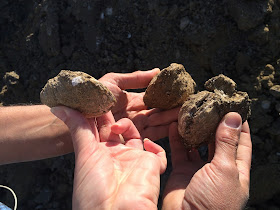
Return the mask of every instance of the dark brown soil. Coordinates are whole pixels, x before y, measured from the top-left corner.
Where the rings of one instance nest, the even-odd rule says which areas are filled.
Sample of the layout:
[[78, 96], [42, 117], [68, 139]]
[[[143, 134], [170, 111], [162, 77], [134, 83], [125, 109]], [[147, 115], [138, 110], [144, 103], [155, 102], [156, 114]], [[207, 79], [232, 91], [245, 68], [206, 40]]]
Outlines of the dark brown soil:
[[[280, 78], [280, 0], [176, 0], [133, 1], [121, 0], [79, 0], [16, 0], [12, 1], [0, 0], [0, 103], [5, 106], [12, 104], [35, 104], [40, 102], [39, 94], [46, 81], [58, 74], [61, 69], [79, 70], [88, 73], [98, 79], [108, 72], [132, 72], [136, 70], [147, 70], [155, 67], [164, 68], [174, 62], [183, 64], [196, 82], [199, 89], [203, 89], [203, 85], [206, 80], [221, 73], [233, 79], [237, 84], [237, 89], [248, 93], [252, 101], [252, 114], [249, 120], [252, 134], [253, 148], [253, 157], [251, 191], [251, 197], [248, 206], [252, 209], [276, 209], [280, 207], [280, 182], [276, 180], [280, 178], [280, 120], [279, 116], [280, 108], [279, 90]], [[71, 209], [72, 178], [73, 172], [73, 154], [63, 157], [28, 163], [24, 163], [1, 166], [0, 175], [0, 183], [5, 184], [14, 189], [18, 196], [20, 209]], [[0, 190], [0, 200], [12, 206], [13, 202], [10, 194]], [[170, 166], [166, 174], [161, 177], [164, 184], [170, 170]], [[160, 143], [169, 151], [167, 142], [165, 140]]]

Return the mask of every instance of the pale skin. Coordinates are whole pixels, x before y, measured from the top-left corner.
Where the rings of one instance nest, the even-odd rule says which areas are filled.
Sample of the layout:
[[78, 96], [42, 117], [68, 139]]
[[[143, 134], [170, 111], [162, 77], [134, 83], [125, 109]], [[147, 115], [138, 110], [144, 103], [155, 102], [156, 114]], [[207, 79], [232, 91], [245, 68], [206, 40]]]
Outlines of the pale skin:
[[249, 196], [249, 187], [252, 146], [249, 127], [247, 121], [242, 126], [240, 114], [235, 113], [228, 113], [220, 123], [216, 132], [216, 139], [215, 144], [209, 145], [209, 161], [205, 162], [201, 160], [197, 150], [192, 150], [190, 153], [185, 150], [180, 140], [177, 129], [177, 123], [170, 124], [170, 141], [173, 170], [166, 185], [164, 196], [163, 205], [163, 210], [176, 209], [242, 209], [245, 205]]
[[[165, 171], [167, 162], [164, 149], [150, 140], [146, 139], [142, 141], [140, 134], [132, 122], [127, 118], [123, 118], [116, 123], [110, 112], [98, 118], [85, 119], [79, 112], [65, 107], [55, 107], [52, 110], [55, 115], [65, 122], [69, 129], [72, 137], [75, 154], [75, 168], [73, 194], [73, 199], [72, 203], [73, 209], [135, 209], [157, 209], [160, 181], [160, 174]], [[123, 136], [125, 143], [122, 145], [119, 134]]]
[[[0, 107], [0, 145], [0, 164], [6, 164], [16, 162], [28, 161], [48, 158], [62, 155], [73, 152], [73, 147], [68, 128], [64, 123], [50, 112], [50, 108], [44, 105], [34, 105], [32, 106], [20, 106]], [[133, 121], [140, 133], [143, 140], [146, 136], [154, 141], [164, 137], [168, 136], [168, 127], [170, 123], [177, 120], [179, 108], [166, 111], [161, 111], [157, 109], [147, 109], [143, 102], [143, 93], [126, 92], [125, 89], [135, 89], [147, 87], [150, 81], [160, 70], [156, 69], [148, 71], [137, 71], [133, 73], [122, 74], [116, 73], [108, 73], [98, 80], [111, 90], [117, 99], [117, 103], [112, 111], [116, 120], [126, 117]]]

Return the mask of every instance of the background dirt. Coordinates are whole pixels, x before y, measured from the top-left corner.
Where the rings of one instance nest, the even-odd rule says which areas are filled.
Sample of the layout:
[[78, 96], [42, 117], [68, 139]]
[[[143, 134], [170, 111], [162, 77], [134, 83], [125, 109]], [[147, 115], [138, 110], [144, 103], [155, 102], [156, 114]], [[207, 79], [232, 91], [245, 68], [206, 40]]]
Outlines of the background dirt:
[[[237, 90], [247, 91], [252, 101], [252, 115], [249, 121], [252, 133], [253, 153], [251, 193], [248, 209], [280, 209], [280, 117], [280, 92], [278, 86], [280, 82], [280, 0], [274, 0], [168, 0], [139, 1], [115, 0], [0, 0], [0, 103], [4, 106], [12, 104], [39, 104], [39, 92], [49, 78], [54, 77], [62, 69], [80, 70], [99, 78], [108, 72], [132, 72], [136, 70], [147, 70], [155, 67], [164, 68], [173, 62], [182, 63], [201, 89], [204, 82], [211, 77], [222, 73], [233, 79], [238, 85]], [[0, 175], [0, 183], [7, 185], [14, 189], [18, 196], [20, 209], [71, 209], [71, 202], [73, 171], [73, 154], [61, 157], [39, 161], [1, 166]], [[0, 189], [0, 201], [13, 205], [12, 195]], [[162, 184], [166, 180], [170, 171], [170, 166], [162, 178]], [[167, 139], [160, 142], [169, 152]]]

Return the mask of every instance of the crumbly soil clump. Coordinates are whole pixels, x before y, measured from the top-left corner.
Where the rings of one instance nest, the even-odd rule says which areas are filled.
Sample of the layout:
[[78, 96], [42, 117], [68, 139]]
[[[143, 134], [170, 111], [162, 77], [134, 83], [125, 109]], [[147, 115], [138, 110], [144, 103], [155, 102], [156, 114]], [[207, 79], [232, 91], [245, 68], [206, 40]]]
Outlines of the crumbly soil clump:
[[184, 103], [180, 110], [178, 118], [178, 130], [183, 139], [184, 146], [189, 149], [193, 147], [198, 148], [200, 145], [209, 143], [214, 141], [216, 129], [223, 116], [229, 112], [238, 112], [241, 116], [243, 122], [247, 120], [250, 114], [250, 100], [247, 93], [235, 90], [236, 85], [234, 81], [223, 75], [219, 75], [208, 80], [205, 84], [205, 87], [210, 91], [202, 91], [196, 94], [191, 95]]
[[88, 74], [82, 72], [76, 71], [62, 70], [57, 76], [49, 80], [45, 86], [42, 90], [40, 94], [41, 102], [47, 106], [52, 107], [62, 105], [75, 109], [79, 111], [86, 117], [97, 117], [111, 110], [114, 105], [116, 101], [115, 97], [109, 89], [97, 80]]
[[194, 93], [196, 84], [190, 75], [185, 69], [183, 65], [175, 63], [172, 63], [170, 66], [162, 70], [159, 74], [154, 77], [147, 88], [143, 99], [145, 104], [149, 107], [154, 108], [167, 109], [171, 109], [177, 106], [182, 105], [189, 96]]

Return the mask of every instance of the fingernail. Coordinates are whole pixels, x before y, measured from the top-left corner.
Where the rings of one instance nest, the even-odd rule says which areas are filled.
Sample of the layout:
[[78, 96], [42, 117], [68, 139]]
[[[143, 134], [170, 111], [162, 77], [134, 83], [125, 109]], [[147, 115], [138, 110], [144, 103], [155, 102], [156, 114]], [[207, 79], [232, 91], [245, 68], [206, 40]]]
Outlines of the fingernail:
[[113, 124], [114, 126], [121, 127], [122, 126], [120, 122], [117, 122]]
[[155, 68], [151, 70], [148, 71], [152, 72], [155, 71], [159, 72], [161, 70], [159, 68]]
[[228, 127], [235, 128], [235, 129], [240, 127], [241, 123], [240, 118], [237, 116], [227, 116], [224, 122], [225, 122], [225, 123]]
[[50, 111], [57, 117], [58, 117], [60, 120], [65, 121], [67, 117], [67, 115], [65, 111], [66, 110], [62, 110], [64, 109], [60, 107], [52, 107]]
[[143, 142], [148, 141], [150, 140], [148, 138], [144, 138]]

